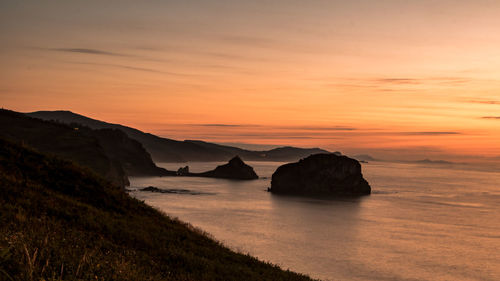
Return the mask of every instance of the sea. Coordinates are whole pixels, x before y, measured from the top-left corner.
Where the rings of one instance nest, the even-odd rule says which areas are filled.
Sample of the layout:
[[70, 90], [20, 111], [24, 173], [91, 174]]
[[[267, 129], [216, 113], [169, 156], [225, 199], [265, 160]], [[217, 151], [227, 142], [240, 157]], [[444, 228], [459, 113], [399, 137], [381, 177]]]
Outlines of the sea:
[[[131, 177], [131, 195], [207, 233], [233, 250], [251, 255], [293, 271], [324, 280], [500, 280], [500, 172], [474, 170], [450, 165], [372, 162], [362, 164], [363, 174], [372, 187], [372, 195], [356, 198], [316, 198], [276, 195], [267, 192], [273, 173], [282, 162], [248, 162], [259, 176], [259, 180], [245, 181], [191, 177]], [[223, 163], [207, 162], [186, 163], [194, 173], [209, 170]], [[169, 191], [165, 193], [145, 192], [138, 189], [151, 186]], [[182, 164], [168, 163], [157, 163], [162, 167], [176, 171]]]

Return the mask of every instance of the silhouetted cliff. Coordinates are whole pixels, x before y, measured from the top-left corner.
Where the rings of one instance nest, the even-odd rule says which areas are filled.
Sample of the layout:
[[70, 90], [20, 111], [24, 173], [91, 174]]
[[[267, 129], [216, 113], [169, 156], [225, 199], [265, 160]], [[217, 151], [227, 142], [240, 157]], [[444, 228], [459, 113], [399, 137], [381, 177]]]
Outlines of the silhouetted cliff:
[[121, 131], [108, 129], [94, 130], [78, 124], [72, 124], [68, 125], [29, 117], [24, 114], [2, 109], [0, 113], [0, 137], [19, 143], [28, 145], [42, 152], [58, 156], [64, 159], [68, 159], [88, 168], [117, 185], [122, 186], [128, 185], [128, 175], [169, 175], [170, 173], [164, 169], [156, 167], [151, 158], [139, 142], [131, 139]]

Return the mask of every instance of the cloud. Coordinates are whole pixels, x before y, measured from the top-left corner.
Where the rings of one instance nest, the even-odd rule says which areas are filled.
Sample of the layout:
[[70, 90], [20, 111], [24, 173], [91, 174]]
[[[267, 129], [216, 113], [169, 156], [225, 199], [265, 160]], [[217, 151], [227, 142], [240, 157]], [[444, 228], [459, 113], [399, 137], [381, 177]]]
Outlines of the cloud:
[[326, 81], [326, 86], [346, 88], [357, 88], [362, 89], [367, 88], [372, 89], [376, 89], [380, 91], [399, 91], [402, 87], [408, 90], [412, 88], [411, 86], [433, 84], [441, 85], [460, 84], [472, 81], [471, 79], [462, 77], [442, 77], [437, 76], [433, 77], [424, 77], [420, 78], [406, 77], [386, 77], [364, 78], [341, 78], [337, 79], [333, 78], [328, 79], [328, 78], [309, 79], [307, 80]]
[[413, 78], [398, 78], [400, 77], [392, 78], [383, 78], [371, 79], [375, 82], [391, 84], [425, 84], [429, 83], [450, 84], [457, 84], [469, 82], [470, 80], [469, 78], [459, 77], [441, 77], [437, 76], [435, 77]]
[[148, 72], [157, 73], [163, 73], [163, 72], [158, 70], [147, 68], [137, 67], [124, 65], [116, 64], [97, 63], [77, 62], [69, 62], [75, 64], [87, 65], [104, 66], [108, 66], [113, 67], [126, 69], [131, 70]]
[[458, 135], [462, 134], [461, 132], [447, 131], [419, 131], [415, 132], [402, 132], [396, 133], [394, 134], [407, 135], [424, 135], [428, 136], [447, 135]]
[[235, 124], [228, 124], [214, 123], [211, 123], [207, 124], [188, 124], [194, 126], [211, 127], [247, 127], [252, 125]]
[[88, 55], [103, 56], [121, 57], [142, 60], [147, 61], [167, 63], [173, 63], [177, 61], [173, 60], [169, 60], [153, 58], [145, 56], [115, 52], [97, 49], [85, 48], [37, 48], [38, 49], [59, 52], [72, 53]]
[[266, 126], [251, 124], [235, 124], [213, 123], [206, 124], [186, 124], [192, 126], [215, 127], [266, 127], [266, 129], [273, 130], [277, 129], [280, 130], [288, 130], [295, 131], [293, 130], [302, 131], [352, 131], [357, 130], [357, 128], [342, 126]]
[[323, 46], [315, 44], [300, 42], [296, 40], [287, 40], [265, 37], [250, 36], [234, 35], [229, 35], [225, 36], [219, 36], [217, 39], [222, 42], [225, 43], [246, 48], [250, 47], [253, 48], [267, 49], [269, 50], [290, 53], [317, 54], [323, 53], [326, 54], [330, 54], [333, 52], [337, 53], [330, 48]]
[[[454, 131], [392, 131], [376, 128], [366, 128], [362, 129], [348, 126], [281, 126], [250, 124], [237, 124], [215, 123], [203, 123], [201, 124], [170, 124], [174, 126], [179, 126], [204, 127], [218, 129], [216, 134], [221, 135], [229, 135], [248, 136], [252, 137], [259, 136], [263, 137], [267, 135], [278, 136], [287, 138], [290, 137], [296, 137], [319, 138], [317, 139], [325, 138], [353, 136], [419, 136], [462, 135], [464, 132]], [[237, 134], [233, 129], [244, 128], [244, 131], [238, 130]]]
[[272, 127], [272, 129], [279, 129], [305, 131], [353, 131], [357, 130], [357, 128], [346, 126], [316, 126], [312, 125], [310, 126], [284, 126]]
[[172, 72], [156, 70], [156, 69], [147, 68], [131, 66], [118, 64], [98, 63], [82, 62], [81, 62], [65, 62], [68, 63], [83, 65], [84, 65], [104, 66], [118, 68], [129, 70], [139, 71], [146, 72], [162, 74], [174, 76], [193, 76], [195, 75]]
[[293, 126], [291, 127], [278, 127], [281, 129], [301, 130], [312, 131], [353, 131], [358, 129], [356, 128], [351, 127], [335, 126], [324, 126], [326, 127], [320, 126]]
[[281, 42], [267, 38], [258, 37], [244, 36], [224, 36], [220, 38], [223, 41], [231, 43], [236, 44], [247, 46], [262, 47], [272, 47], [279, 46]]
[[500, 120], [500, 116], [484, 116], [480, 118], [484, 119], [496, 119]]
[[487, 104], [496, 105], [500, 105], [500, 101], [492, 100], [470, 100], [467, 102], [472, 103]]
[[82, 48], [52, 48], [48, 50], [64, 52], [76, 53], [87, 54], [98, 55], [117, 56], [128, 56], [128, 55], [117, 53], [106, 51], [96, 49]]
[[379, 79], [374, 79], [371, 81], [380, 83], [397, 84], [419, 84], [422, 82], [418, 79], [408, 78], [377, 78]]
[[324, 139], [328, 140], [341, 138], [342, 137], [330, 136], [312, 135], [306, 134], [302, 134], [295, 132], [284, 133], [278, 132], [244, 132], [242, 133], [236, 133], [238, 134], [230, 133], [214, 133], [202, 134], [205, 136], [220, 138], [225, 138], [229, 137], [233, 138], [256, 139], [278, 139], [276, 140], [285, 139], [312, 139], [310, 140], [319, 139]]
[[[190, 45], [171, 45], [165, 46], [155, 48], [151, 46], [144, 46], [134, 47], [134, 49], [140, 50], [160, 52], [164, 52], [172, 54], [184, 54], [214, 58], [231, 61], [249, 61], [253, 62], [257, 61], [266, 62], [275, 62], [279, 60], [273, 58], [268, 58], [257, 55], [253, 55], [245, 54], [240, 51], [236, 52], [222, 52], [217, 49], [208, 50], [205, 48], [201, 48], [196, 46]], [[234, 38], [230, 37], [229, 38], [225, 38], [222, 40], [239, 40]], [[261, 43], [265, 43], [265, 39], [263, 39]], [[225, 66], [228, 67], [235, 67], [233, 66]], [[255, 40], [258, 42], [258, 39]]]

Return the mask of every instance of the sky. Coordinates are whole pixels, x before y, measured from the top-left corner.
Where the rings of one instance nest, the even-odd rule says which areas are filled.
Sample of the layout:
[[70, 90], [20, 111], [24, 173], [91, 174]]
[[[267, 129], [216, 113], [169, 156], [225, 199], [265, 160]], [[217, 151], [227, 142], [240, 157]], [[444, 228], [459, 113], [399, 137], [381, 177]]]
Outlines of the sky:
[[165, 137], [177, 139], [199, 139], [221, 143], [260, 145], [288, 145], [323, 148], [350, 154], [366, 153], [382, 159], [500, 159], [500, 1], [427, 0], [415, 1], [396, 0], [310, 1], [295, 0], [255, 1], [193, 1], [20, 1], [0, 0], [0, 106], [20, 112], [43, 110], [70, 110], [93, 118], [130, 126]]

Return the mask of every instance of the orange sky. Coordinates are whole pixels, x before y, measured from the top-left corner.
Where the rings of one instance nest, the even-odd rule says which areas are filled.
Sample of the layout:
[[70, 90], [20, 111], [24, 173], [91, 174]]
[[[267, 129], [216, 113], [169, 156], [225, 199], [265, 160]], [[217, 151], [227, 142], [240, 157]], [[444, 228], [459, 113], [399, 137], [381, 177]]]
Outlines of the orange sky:
[[18, 111], [66, 109], [98, 119], [124, 124], [163, 136], [178, 139], [200, 139], [219, 142], [313, 146], [350, 153], [368, 153], [381, 158], [460, 158], [464, 155], [500, 157], [500, 1], [367, 1], [201, 1], [49, 1], [2, 1], [0, 5], [0, 100], [3, 107]]

